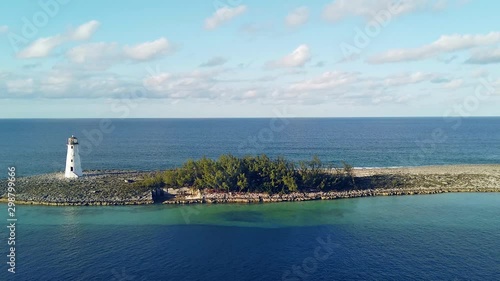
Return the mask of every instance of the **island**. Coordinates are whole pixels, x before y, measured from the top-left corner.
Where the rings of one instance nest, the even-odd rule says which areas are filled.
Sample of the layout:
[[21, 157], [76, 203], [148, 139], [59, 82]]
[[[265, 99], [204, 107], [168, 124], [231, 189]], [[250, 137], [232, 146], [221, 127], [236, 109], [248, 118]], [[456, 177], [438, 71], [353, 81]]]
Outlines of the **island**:
[[[282, 158], [271, 159], [267, 155], [239, 157], [223, 155], [216, 159], [204, 158], [197, 160], [189, 160], [179, 167], [163, 171], [142, 171], [98, 170], [84, 171], [84, 176], [73, 179], [65, 178], [63, 172], [17, 178], [16, 186], [16, 204], [62, 205], [131, 205], [154, 204], [233, 203], [254, 203], [319, 200], [376, 196], [431, 194], [451, 192], [500, 192], [500, 164], [476, 165], [459, 165], [387, 168], [366, 168], [356, 169], [344, 162], [337, 166], [323, 163], [317, 156], [308, 161], [293, 162]], [[1, 202], [7, 202], [7, 179], [0, 179]]]

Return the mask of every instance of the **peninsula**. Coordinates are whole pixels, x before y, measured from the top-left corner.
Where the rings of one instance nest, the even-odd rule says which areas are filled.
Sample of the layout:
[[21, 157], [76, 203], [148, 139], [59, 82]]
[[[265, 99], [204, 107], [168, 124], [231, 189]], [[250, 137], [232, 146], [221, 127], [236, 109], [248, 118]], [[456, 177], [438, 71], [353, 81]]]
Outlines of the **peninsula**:
[[[347, 164], [337, 167], [326, 165], [316, 157], [309, 161], [294, 163], [281, 158], [271, 159], [264, 155], [255, 157], [238, 158], [230, 155], [223, 155], [217, 160], [205, 158], [198, 160], [189, 160], [182, 166], [173, 170], [151, 172], [107, 170], [84, 171], [84, 176], [76, 179], [66, 179], [63, 172], [18, 178], [16, 186], [16, 204], [68, 205], [133, 205], [158, 203], [171, 204], [214, 203], [247, 203], [322, 200], [374, 196], [429, 194], [452, 192], [500, 192], [500, 165], [466, 165], [354, 169]], [[3, 178], [0, 182], [2, 196], [0, 201], [6, 202], [7, 181]]]

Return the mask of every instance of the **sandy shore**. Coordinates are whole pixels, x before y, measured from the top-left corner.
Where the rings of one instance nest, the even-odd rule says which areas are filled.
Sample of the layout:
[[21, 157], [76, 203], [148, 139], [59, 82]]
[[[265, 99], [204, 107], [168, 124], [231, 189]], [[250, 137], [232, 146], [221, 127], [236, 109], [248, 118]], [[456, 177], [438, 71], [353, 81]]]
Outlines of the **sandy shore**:
[[464, 174], [473, 174], [489, 176], [500, 176], [500, 164], [496, 165], [487, 164], [483, 165], [443, 165], [415, 167], [382, 168], [367, 168], [355, 169], [355, 176], [367, 176], [379, 174], [385, 174], [416, 175], [447, 174], [451, 175]]

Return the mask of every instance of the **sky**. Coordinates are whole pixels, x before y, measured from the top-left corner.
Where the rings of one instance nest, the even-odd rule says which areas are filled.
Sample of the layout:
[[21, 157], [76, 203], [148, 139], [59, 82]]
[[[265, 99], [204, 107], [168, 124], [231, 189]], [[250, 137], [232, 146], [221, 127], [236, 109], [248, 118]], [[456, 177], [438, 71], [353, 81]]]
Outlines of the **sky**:
[[288, 117], [442, 116], [498, 116], [500, 102], [500, 1], [474, 0], [369, 0], [266, 1], [248, 0], [172, 1], [18, 0], [0, 1], [0, 118], [111, 118]]

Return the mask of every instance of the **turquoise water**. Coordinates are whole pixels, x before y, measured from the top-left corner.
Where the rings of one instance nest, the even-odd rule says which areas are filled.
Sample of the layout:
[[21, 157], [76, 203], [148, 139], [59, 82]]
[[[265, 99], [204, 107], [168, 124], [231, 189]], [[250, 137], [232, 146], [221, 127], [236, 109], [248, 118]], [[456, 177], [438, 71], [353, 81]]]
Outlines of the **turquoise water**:
[[[17, 211], [18, 223], [18, 272], [13, 280], [425, 280], [500, 280], [500, 193], [461, 193], [451, 194], [363, 198], [342, 200], [248, 205], [129, 206], [109, 207], [65, 207], [19, 206]], [[3, 257], [8, 249], [1, 246]]]

